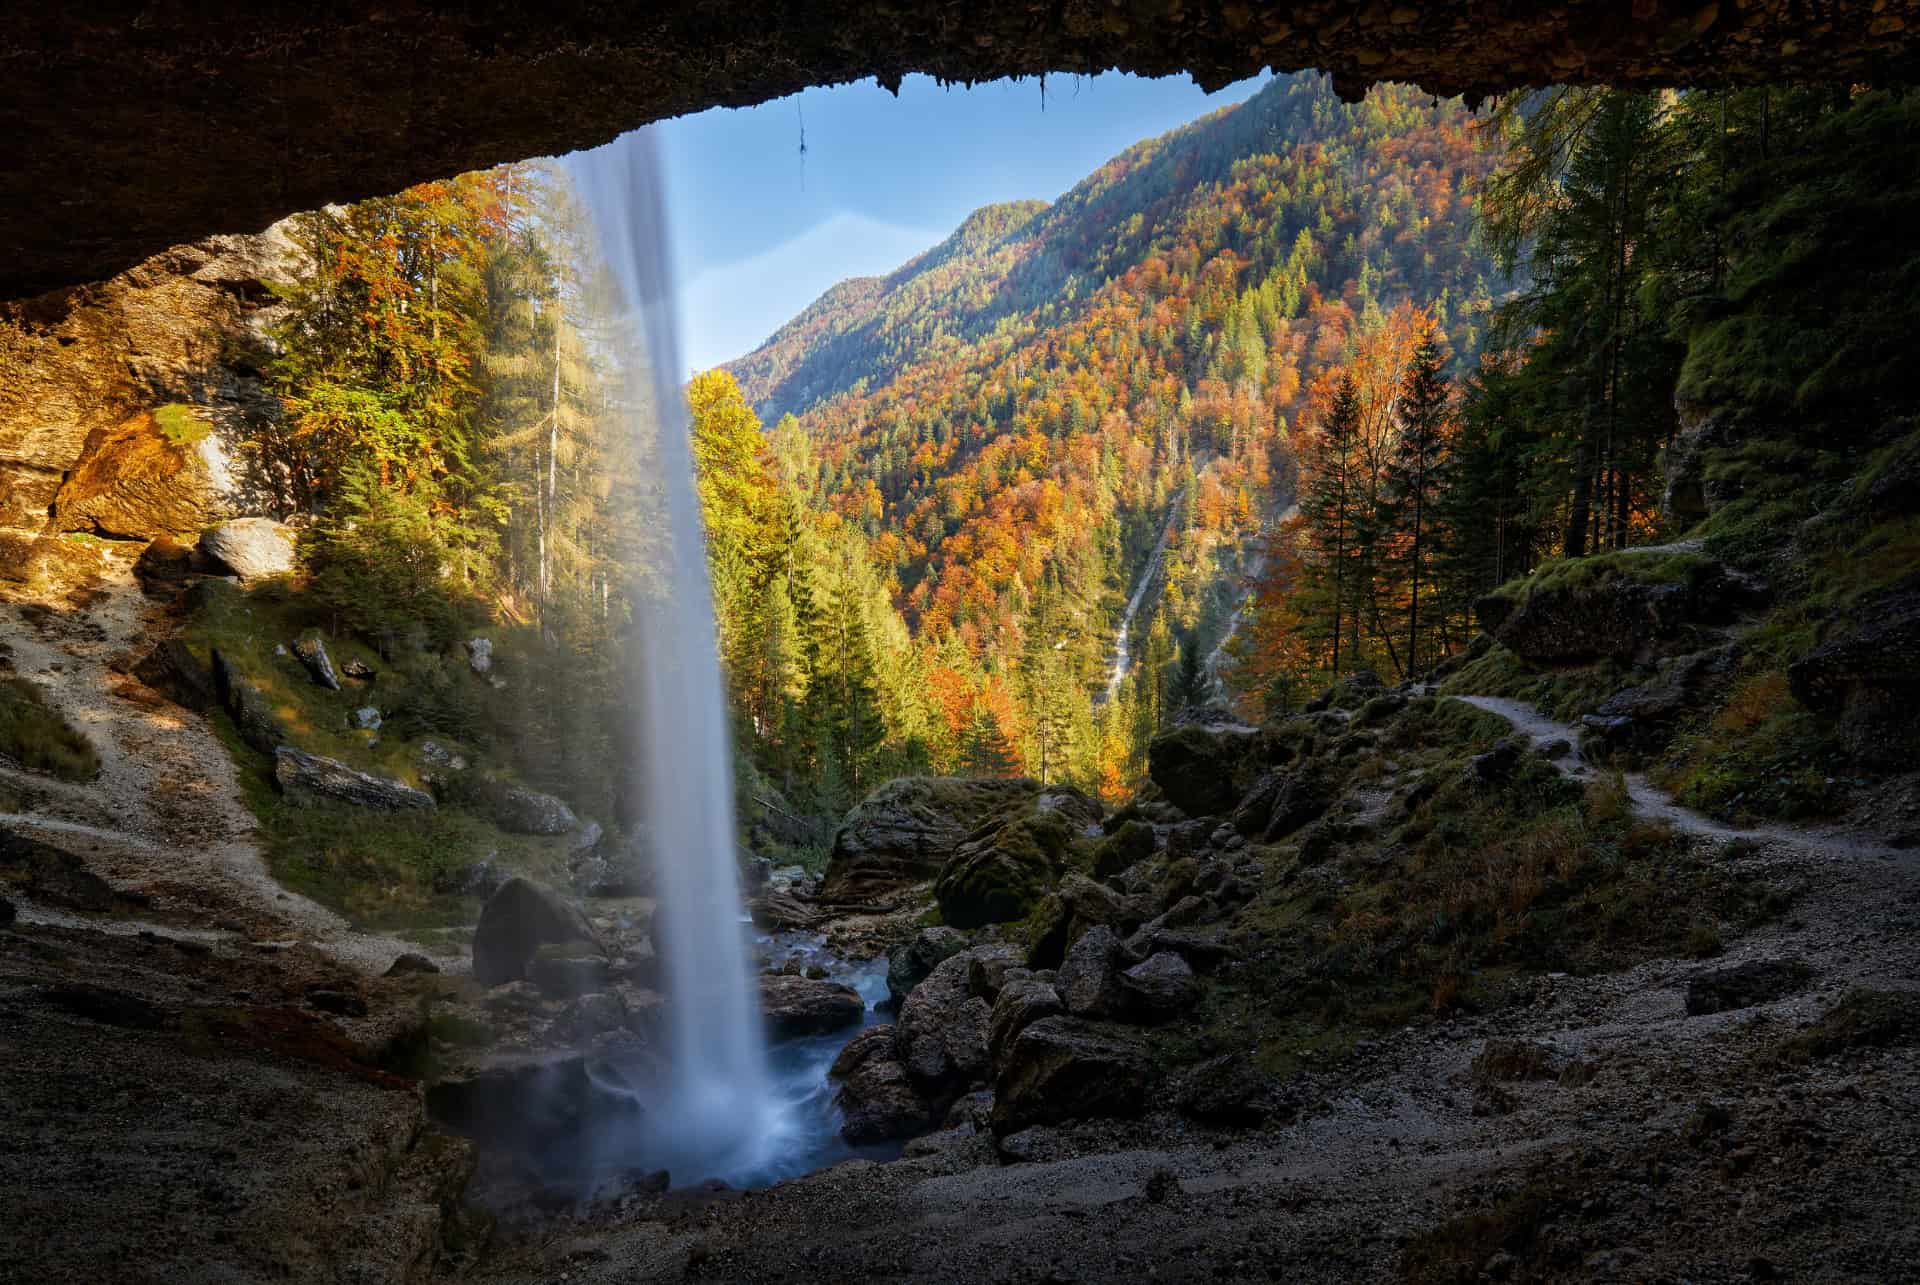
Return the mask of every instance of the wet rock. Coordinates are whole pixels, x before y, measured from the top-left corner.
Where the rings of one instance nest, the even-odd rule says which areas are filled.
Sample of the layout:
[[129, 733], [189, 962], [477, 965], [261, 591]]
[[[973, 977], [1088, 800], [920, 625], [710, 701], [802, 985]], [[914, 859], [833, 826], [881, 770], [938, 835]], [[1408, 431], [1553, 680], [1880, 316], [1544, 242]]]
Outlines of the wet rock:
[[901, 1007], [895, 1029], [896, 1055], [923, 1092], [936, 1097], [985, 1078], [988, 1067], [988, 1040], [992, 1009], [985, 1000], [973, 995], [970, 988], [971, 952], [963, 952], [945, 959], [914, 989]]
[[1073, 1119], [1135, 1116], [1144, 1109], [1150, 1076], [1149, 1064], [1140, 1045], [1113, 1032], [1070, 1017], [1048, 1017], [1028, 1025], [1013, 1042], [995, 1081], [994, 1133], [1003, 1137], [1035, 1125], [1054, 1124]]
[[219, 699], [209, 672], [192, 654], [183, 641], [173, 638], [160, 642], [133, 667], [132, 674], [142, 682], [187, 709], [202, 713], [213, 707]]
[[483, 907], [473, 941], [473, 975], [483, 986], [495, 986], [525, 978], [529, 963], [543, 944], [598, 943], [592, 928], [578, 909], [551, 892], [518, 875], [504, 882]]
[[487, 675], [491, 672], [493, 664], [493, 642], [480, 636], [467, 641], [464, 645], [470, 669], [476, 675]]
[[650, 837], [643, 827], [621, 838], [605, 835], [592, 845], [571, 844], [568, 859], [570, 882], [576, 894], [585, 897], [608, 898], [652, 895], [655, 883], [655, 869]]
[[590, 942], [546, 943], [538, 947], [526, 966], [525, 975], [547, 998], [570, 999], [603, 990], [610, 980], [610, 963]]
[[414, 974], [436, 974], [442, 971], [435, 962], [424, 955], [413, 952], [405, 952], [398, 956], [385, 972], [384, 976], [393, 977]]
[[748, 899], [747, 909], [755, 925], [766, 931], [806, 930], [816, 927], [823, 918], [823, 913], [790, 891], [773, 891]]
[[863, 1058], [843, 1075], [837, 1061], [834, 1075], [841, 1081], [834, 1100], [843, 1113], [842, 1135], [848, 1142], [860, 1145], [910, 1137], [927, 1129], [933, 1123], [928, 1105], [916, 1089], [904, 1065], [888, 1056], [872, 1056]]
[[294, 531], [290, 528], [267, 517], [244, 517], [217, 525], [201, 533], [198, 546], [213, 561], [245, 581], [285, 574], [293, 570], [296, 560]]
[[890, 896], [917, 882], [936, 877], [963, 841], [996, 811], [1031, 800], [1041, 790], [1037, 782], [1022, 778], [988, 778], [905, 777], [886, 783], [855, 807], [835, 834], [821, 893], [823, 901], [867, 901]]
[[1114, 932], [1105, 926], [1089, 928], [1070, 948], [1059, 970], [1058, 991], [1067, 1011], [1077, 1016], [1102, 1016], [1118, 1012], [1125, 999], [1119, 979], [1120, 943]]
[[578, 994], [554, 1020], [550, 1034], [560, 1043], [589, 1044], [603, 1036], [629, 1031], [629, 1016], [626, 1006], [617, 995], [603, 992]]
[[1814, 971], [1801, 960], [1775, 960], [1751, 961], [1702, 973], [1688, 982], [1685, 999], [1686, 1012], [1691, 1016], [1732, 1011], [1771, 1001], [1804, 989], [1814, 976]]
[[829, 1068], [828, 1077], [835, 1080], [844, 1080], [866, 1063], [873, 1060], [894, 1060], [895, 1028], [892, 1024], [882, 1023], [868, 1027], [857, 1034], [843, 1047]]
[[1263, 1101], [1267, 1085], [1265, 1080], [1242, 1054], [1229, 1053], [1199, 1064], [1185, 1075], [1176, 1094], [1175, 1103], [1182, 1114], [1203, 1123], [1231, 1127], [1246, 1127], [1259, 1124], [1267, 1114]]
[[322, 637], [316, 633], [308, 633], [293, 643], [291, 649], [293, 654], [300, 662], [316, 685], [332, 690], [340, 690], [341, 683]]
[[1250, 783], [1257, 766], [1258, 728], [1234, 724], [1222, 726], [1191, 725], [1172, 729], [1153, 738], [1148, 747], [1149, 776], [1167, 799], [1191, 816], [1219, 814], [1230, 810]]
[[1029, 976], [1007, 981], [994, 1000], [989, 1019], [989, 1056], [994, 1066], [1001, 1065], [1014, 1040], [1025, 1027], [1042, 1019], [1062, 1014], [1065, 1010], [1059, 994], [1052, 983]]
[[1134, 1019], [1155, 1022], [1170, 1020], [1189, 1011], [1198, 995], [1198, 986], [1192, 969], [1179, 954], [1169, 951], [1161, 951], [1119, 974], [1119, 985], [1125, 1013]]
[[259, 688], [216, 648], [212, 653], [212, 669], [215, 692], [219, 702], [233, 720], [241, 739], [250, 747], [263, 754], [272, 755], [288, 738], [271, 710], [271, 706]]
[[282, 745], [275, 751], [275, 782], [288, 800], [301, 805], [330, 802], [383, 811], [434, 810], [436, 805], [432, 796], [396, 780], [358, 771], [339, 761]]
[[942, 961], [967, 949], [967, 938], [956, 929], [941, 926], [923, 929], [909, 941], [891, 952], [888, 961], [889, 1002], [897, 1009], [917, 985], [928, 976]]
[[761, 1010], [767, 1022], [770, 1039], [783, 1039], [828, 1033], [859, 1022], [865, 1012], [865, 1002], [853, 988], [832, 982], [785, 975], [764, 975], [760, 978]]

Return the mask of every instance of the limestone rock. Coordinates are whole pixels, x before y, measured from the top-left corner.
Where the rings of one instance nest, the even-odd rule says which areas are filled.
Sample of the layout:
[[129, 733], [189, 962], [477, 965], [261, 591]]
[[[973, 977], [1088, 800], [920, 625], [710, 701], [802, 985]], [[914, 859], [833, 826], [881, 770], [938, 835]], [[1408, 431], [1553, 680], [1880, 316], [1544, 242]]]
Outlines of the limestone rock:
[[362, 772], [334, 759], [311, 754], [283, 744], [275, 750], [275, 780], [283, 795], [295, 803], [337, 802], [376, 810], [435, 810], [434, 797], [394, 779]]
[[822, 901], [862, 901], [891, 896], [910, 885], [937, 876], [961, 843], [983, 822], [1002, 808], [1031, 799], [1041, 790], [1036, 782], [1022, 778], [984, 778], [906, 777], [886, 783], [851, 810], [836, 833], [821, 891]]
[[1853, 610], [1846, 628], [1788, 667], [1790, 690], [1801, 703], [1816, 712], [1839, 717], [1842, 738], [1850, 752], [1863, 763], [1876, 767], [1899, 768], [1910, 765], [1920, 750], [1920, 720], [1914, 717], [1915, 702], [1920, 701], [1920, 577], [1911, 578], [1899, 588]]
[[1153, 1022], [1167, 1021], [1189, 1012], [1198, 995], [1198, 987], [1192, 969], [1180, 955], [1171, 951], [1161, 951], [1119, 974], [1119, 985], [1126, 1013], [1136, 1019]]
[[577, 942], [547, 943], [537, 948], [525, 967], [525, 975], [547, 998], [567, 1000], [604, 990], [611, 979], [609, 962], [592, 943]]
[[53, 501], [53, 530], [90, 532], [117, 539], [148, 539], [196, 533], [217, 515], [220, 500], [203, 448], [217, 449], [210, 426], [182, 405], [163, 407], [163, 417], [143, 411], [118, 424], [96, 428], [86, 438], [79, 460], [67, 475]]
[[1094, 850], [1092, 859], [1094, 877], [1103, 880], [1111, 879], [1154, 854], [1158, 843], [1152, 826], [1141, 821], [1129, 819], [1099, 843]]
[[473, 941], [473, 975], [483, 986], [497, 986], [523, 978], [538, 949], [545, 944], [584, 943], [599, 946], [595, 933], [579, 910], [551, 892], [519, 876], [508, 879], [491, 896], [482, 911]]
[[340, 679], [325, 645], [324, 639], [317, 633], [309, 632], [294, 642], [291, 648], [293, 654], [301, 663], [316, 685], [335, 691], [341, 690]]
[[834, 1100], [844, 1116], [841, 1134], [848, 1142], [858, 1145], [905, 1138], [926, 1130], [933, 1121], [927, 1102], [918, 1094], [903, 1064], [890, 1058], [875, 1058], [865, 1061], [843, 1079]]
[[1191, 816], [1212, 815], [1229, 811], [1249, 784], [1258, 743], [1258, 729], [1238, 724], [1207, 726], [1194, 724], [1174, 728], [1153, 738], [1148, 747], [1149, 776], [1168, 800]]
[[896, 1054], [916, 1083], [931, 1096], [953, 1090], [985, 1075], [991, 1006], [970, 992], [971, 952], [963, 952], [944, 959], [909, 995], [901, 1008], [895, 1028]]
[[1035, 1125], [1056, 1124], [1070, 1119], [1135, 1116], [1144, 1109], [1151, 1074], [1145, 1053], [1138, 1044], [1116, 1033], [1071, 1017], [1046, 1017], [1027, 1026], [1013, 1042], [996, 1079], [992, 1123], [996, 1135], [1004, 1136]]
[[1765, 602], [1766, 586], [1700, 556], [1635, 554], [1630, 551], [1594, 556], [1592, 568], [1579, 575], [1548, 575], [1478, 600], [1474, 605], [1484, 630], [1528, 662], [1558, 664], [1609, 658], [1621, 663], [1644, 662], [1684, 644], [1695, 626], [1724, 623], [1742, 609]]
[[384, 976], [393, 977], [414, 974], [436, 974], [442, 971], [433, 960], [416, 952], [405, 952], [396, 957], [385, 973]]
[[481, 637], [477, 637], [467, 641], [464, 645], [466, 650], [471, 671], [477, 675], [488, 675], [492, 668], [492, 654], [493, 644], [491, 640]]
[[1012, 807], [979, 827], [956, 849], [936, 881], [935, 892], [945, 922], [959, 928], [974, 928], [1023, 918], [1044, 895], [1072, 845], [1087, 838], [1067, 809], [1032, 807]]
[[865, 1012], [865, 1003], [856, 990], [838, 983], [796, 976], [775, 974], [760, 977], [762, 1012], [766, 1018], [770, 1037], [777, 1040], [828, 1033], [859, 1022]]
[[109, 568], [100, 549], [70, 539], [31, 536], [0, 530], [0, 581], [14, 582], [36, 592], [65, 591], [100, 575]]
[[131, 671], [140, 681], [187, 709], [202, 713], [215, 705], [218, 699], [211, 676], [181, 640], [173, 638], [160, 642], [139, 661]]
[[967, 937], [953, 928], [941, 926], [923, 929], [908, 942], [892, 951], [889, 956], [887, 977], [890, 1003], [897, 1009], [916, 986], [930, 974], [936, 966], [946, 959], [968, 948]]
[[1068, 951], [1059, 971], [1057, 990], [1068, 1012], [1078, 1016], [1103, 1016], [1115, 1013], [1121, 1008], [1124, 996], [1119, 977], [1120, 941], [1111, 929], [1103, 925], [1088, 929]]
[[261, 690], [217, 649], [211, 653], [214, 689], [220, 703], [233, 720], [241, 738], [247, 745], [263, 754], [273, 755], [287, 738]]
[[1064, 1008], [1058, 992], [1052, 984], [1031, 976], [1008, 980], [994, 1000], [989, 1019], [989, 1053], [992, 1064], [997, 1067], [1004, 1063], [1006, 1054], [1022, 1030], [1036, 1021], [1064, 1013]]
[[291, 528], [266, 517], [243, 517], [213, 527], [202, 533], [199, 546], [209, 557], [245, 581], [285, 574], [293, 570], [296, 561], [295, 538]]
[[813, 929], [820, 923], [823, 914], [789, 890], [768, 891], [747, 901], [747, 909], [755, 925], [766, 931], [774, 932]]
[[481, 791], [480, 800], [486, 815], [501, 829], [510, 833], [545, 836], [568, 834], [578, 825], [577, 817], [565, 802], [552, 795], [521, 785], [490, 781]]

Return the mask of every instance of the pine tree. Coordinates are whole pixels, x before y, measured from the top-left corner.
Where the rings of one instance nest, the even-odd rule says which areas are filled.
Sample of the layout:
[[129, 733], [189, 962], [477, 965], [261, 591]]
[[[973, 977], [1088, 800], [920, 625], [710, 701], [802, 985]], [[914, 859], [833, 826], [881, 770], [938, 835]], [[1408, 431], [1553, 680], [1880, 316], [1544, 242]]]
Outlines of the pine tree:
[[1391, 529], [1410, 537], [1405, 555], [1410, 585], [1407, 671], [1410, 676], [1419, 672], [1420, 595], [1428, 551], [1428, 521], [1443, 481], [1446, 438], [1451, 411], [1451, 390], [1444, 373], [1445, 360], [1435, 328], [1429, 327], [1408, 365], [1397, 406], [1399, 429], [1396, 453], [1388, 464], [1383, 492], [1384, 523]]

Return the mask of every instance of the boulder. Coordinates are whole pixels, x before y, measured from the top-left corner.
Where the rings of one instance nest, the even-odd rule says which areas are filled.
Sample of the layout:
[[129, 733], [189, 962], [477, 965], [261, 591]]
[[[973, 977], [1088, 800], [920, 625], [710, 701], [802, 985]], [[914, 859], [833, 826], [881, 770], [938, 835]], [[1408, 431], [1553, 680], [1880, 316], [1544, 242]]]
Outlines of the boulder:
[[290, 573], [296, 565], [295, 532], [290, 528], [267, 517], [244, 517], [212, 527], [200, 534], [200, 548], [209, 558], [245, 581]]
[[968, 972], [968, 986], [971, 994], [992, 1004], [1010, 975], [1023, 971], [1024, 952], [1014, 945], [1002, 943], [977, 947], [971, 953]]
[[1627, 551], [1589, 557], [1576, 569], [1540, 574], [1475, 602], [1483, 629], [1526, 661], [1547, 664], [1579, 663], [1606, 658], [1622, 663], [1645, 663], [1688, 638], [1691, 626], [1723, 624], [1744, 608], [1763, 604], [1767, 596], [1764, 584], [1696, 554], [1639, 554]]
[[1838, 718], [1844, 745], [1862, 763], [1875, 768], [1903, 769], [1920, 753], [1920, 721], [1913, 712], [1920, 699], [1920, 578], [1912, 578], [1898, 588], [1853, 610], [1843, 630], [1788, 667], [1789, 687], [1795, 698], [1814, 712]]
[[493, 643], [489, 639], [477, 637], [467, 641], [464, 645], [470, 669], [474, 674], [483, 676], [491, 673]]
[[1102, 925], [1090, 928], [1070, 947], [1058, 972], [1057, 990], [1068, 1012], [1078, 1016], [1093, 1017], [1118, 1013], [1125, 997], [1119, 980], [1120, 942], [1113, 930]]
[[888, 963], [889, 1002], [897, 1009], [917, 985], [929, 975], [941, 961], [968, 949], [966, 936], [953, 928], [941, 926], [923, 929], [910, 940], [890, 953]]
[[210, 440], [210, 426], [184, 405], [168, 405], [158, 414], [144, 410], [121, 422], [96, 428], [87, 436], [80, 457], [62, 481], [52, 505], [52, 529], [61, 532], [87, 532], [118, 539], [137, 540], [194, 533], [206, 525], [220, 503], [205, 451], [218, 446]]
[[936, 877], [967, 836], [999, 809], [1029, 800], [1041, 791], [1037, 782], [1022, 778], [990, 778], [906, 777], [886, 783], [855, 807], [836, 832], [821, 892], [822, 901], [857, 902], [890, 896], [913, 884]]
[[397, 956], [384, 975], [390, 977], [418, 974], [438, 974], [441, 970], [435, 962], [426, 956], [415, 952], [405, 952]]
[[219, 699], [210, 673], [193, 655], [184, 642], [175, 637], [160, 642], [135, 664], [131, 672], [137, 679], [187, 709], [202, 713], [213, 707]]
[[435, 810], [434, 797], [394, 779], [361, 772], [337, 760], [307, 753], [285, 744], [275, 750], [274, 780], [288, 801], [302, 805], [331, 801], [375, 810]]
[[867, 1006], [857, 991], [837, 983], [791, 975], [773, 974], [760, 977], [761, 1009], [767, 1021], [769, 1036], [775, 1040], [825, 1034], [859, 1022]]
[[111, 569], [99, 546], [59, 537], [38, 537], [0, 530], [0, 581], [17, 583], [37, 592], [63, 592], [102, 575]]
[[1238, 834], [1264, 842], [1278, 842], [1323, 815], [1333, 802], [1333, 793], [1322, 773], [1309, 763], [1264, 774], [1234, 809], [1229, 823]]
[[1232, 1127], [1246, 1127], [1259, 1124], [1266, 1114], [1263, 1099], [1267, 1087], [1264, 1079], [1241, 1054], [1229, 1053], [1200, 1064], [1186, 1074], [1175, 1096], [1175, 1105], [1181, 1113], [1202, 1123]]
[[1751, 961], [1704, 972], [1688, 982], [1685, 995], [1685, 1010], [1691, 1016], [1732, 1011], [1771, 1001], [1804, 989], [1814, 976], [1814, 970], [1800, 960], [1776, 960]]
[[1239, 799], [1257, 769], [1258, 729], [1238, 724], [1207, 726], [1195, 724], [1175, 728], [1153, 738], [1148, 747], [1149, 776], [1168, 800], [1192, 817], [1226, 812]]
[[325, 645], [324, 639], [317, 633], [309, 632], [294, 642], [291, 648], [292, 652], [306, 670], [315, 684], [328, 689], [337, 691], [341, 689], [340, 679]]
[[1065, 1010], [1058, 992], [1053, 984], [1030, 975], [1008, 980], [995, 998], [990, 1012], [988, 1048], [991, 1063], [996, 1067], [1002, 1066], [1013, 1042], [1026, 1027], [1037, 1021], [1062, 1014]]
[[1113, 878], [1140, 862], [1151, 858], [1157, 847], [1155, 831], [1151, 825], [1138, 820], [1128, 819], [1096, 846], [1092, 855], [1092, 870], [1095, 878], [1105, 880]]
[[1172, 951], [1159, 951], [1144, 961], [1122, 972], [1118, 980], [1124, 1012], [1133, 1019], [1151, 1022], [1167, 1021], [1188, 1012], [1198, 997], [1198, 986], [1192, 969], [1181, 955]]
[[606, 1035], [629, 1031], [629, 1015], [625, 1005], [617, 995], [603, 992], [579, 994], [554, 1020], [550, 1033], [555, 1042], [566, 1044], [588, 1044]]
[[824, 917], [823, 913], [790, 891], [768, 891], [747, 901], [748, 912], [754, 924], [764, 931], [774, 932], [811, 929], [816, 927]]
[[906, 1138], [927, 1130], [934, 1121], [928, 1103], [919, 1095], [904, 1065], [891, 1058], [873, 1058], [863, 1062], [843, 1079], [833, 1101], [843, 1114], [841, 1136], [851, 1144], [862, 1145]]
[[575, 941], [564, 943], [546, 943], [537, 948], [525, 967], [524, 976], [548, 998], [567, 1000], [604, 990], [611, 979], [609, 962], [592, 943]]
[[866, 1028], [854, 1036], [841, 1050], [829, 1068], [828, 1077], [833, 1080], [845, 1080], [870, 1060], [894, 1060], [895, 1029], [891, 1024], [881, 1023]]
[[473, 942], [473, 975], [480, 984], [492, 987], [519, 980], [527, 976], [527, 967], [543, 944], [589, 943], [597, 948], [599, 944], [593, 930], [579, 910], [555, 894], [519, 876], [508, 879], [491, 895], [480, 916]]
[[274, 755], [287, 738], [262, 691], [220, 652], [216, 648], [212, 653], [213, 687], [220, 704], [230, 715], [243, 742], [262, 754]]
[[934, 1097], [958, 1089], [986, 1074], [988, 1030], [992, 1011], [986, 1001], [970, 993], [971, 952], [961, 952], [942, 961], [908, 996], [901, 1008], [895, 1028], [895, 1053], [924, 1093]]
[[601, 898], [647, 896], [654, 890], [654, 864], [648, 835], [644, 829], [637, 829], [623, 838], [604, 836], [592, 845], [572, 845], [567, 860], [571, 885], [577, 895]]
[[357, 730], [375, 732], [382, 726], [383, 718], [379, 709], [374, 706], [363, 706], [353, 710], [350, 716], [350, 723]]
[[1476, 781], [1485, 786], [1500, 786], [1510, 780], [1519, 765], [1524, 749], [1523, 742], [1512, 738], [1501, 738], [1485, 753], [1470, 758], [1470, 767]]
[[481, 809], [496, 826], [509, 833], [542, 836], [551, 836], [569, 833], [578, 825], [577, 817], [566, 803], [555, 796], [521, 785], [490, 781], [480, 792]]
[[1116, 1033], [1073, 1018], [1055, 1016], [1032, 1022], [1014, 1039], [996, 1078], [992, 1126], [1000, 1137], [1034, 1126], [1085, 1118], [1136, 1116], [1144, 1109], [1151, 1076], [1148, 1059], [1139, 1044]]
[[1046, 893], [1072, 844], [1084, 837], [1084, 831], [1064, 809], [1034, 807], [1010, 809], [984, 824], [960, 844], [941, 872], [934, 891], [946, 924], [961, 928], [972, 928], [1024, 918]]

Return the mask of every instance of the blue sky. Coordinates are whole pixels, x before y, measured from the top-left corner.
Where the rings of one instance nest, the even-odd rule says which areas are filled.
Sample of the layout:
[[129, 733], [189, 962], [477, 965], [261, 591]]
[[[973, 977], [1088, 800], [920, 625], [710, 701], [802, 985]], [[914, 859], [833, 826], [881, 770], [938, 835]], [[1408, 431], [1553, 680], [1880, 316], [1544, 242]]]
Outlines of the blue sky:
[[1048, 77], [1043, 108], [1037, 80], [947, 88], [922, 75], [906, 79], [897, 99], [871, 81], [801, 94], [749, 109], [716, 109], [660, 125], [680, 301], [682, 349], [692, 369], [707, 368], [750, 351], [834, 283], [851, 276], [884, 274], [944, 238], [968, 213], [984, 204], [1023, 198], [1053, 199], [1123, 148], [1252, 94], [1263, 81], [1250, 80], [1208, 96], [1184, 76], [1153, 81], [1110, 72], [1094, 78]]

